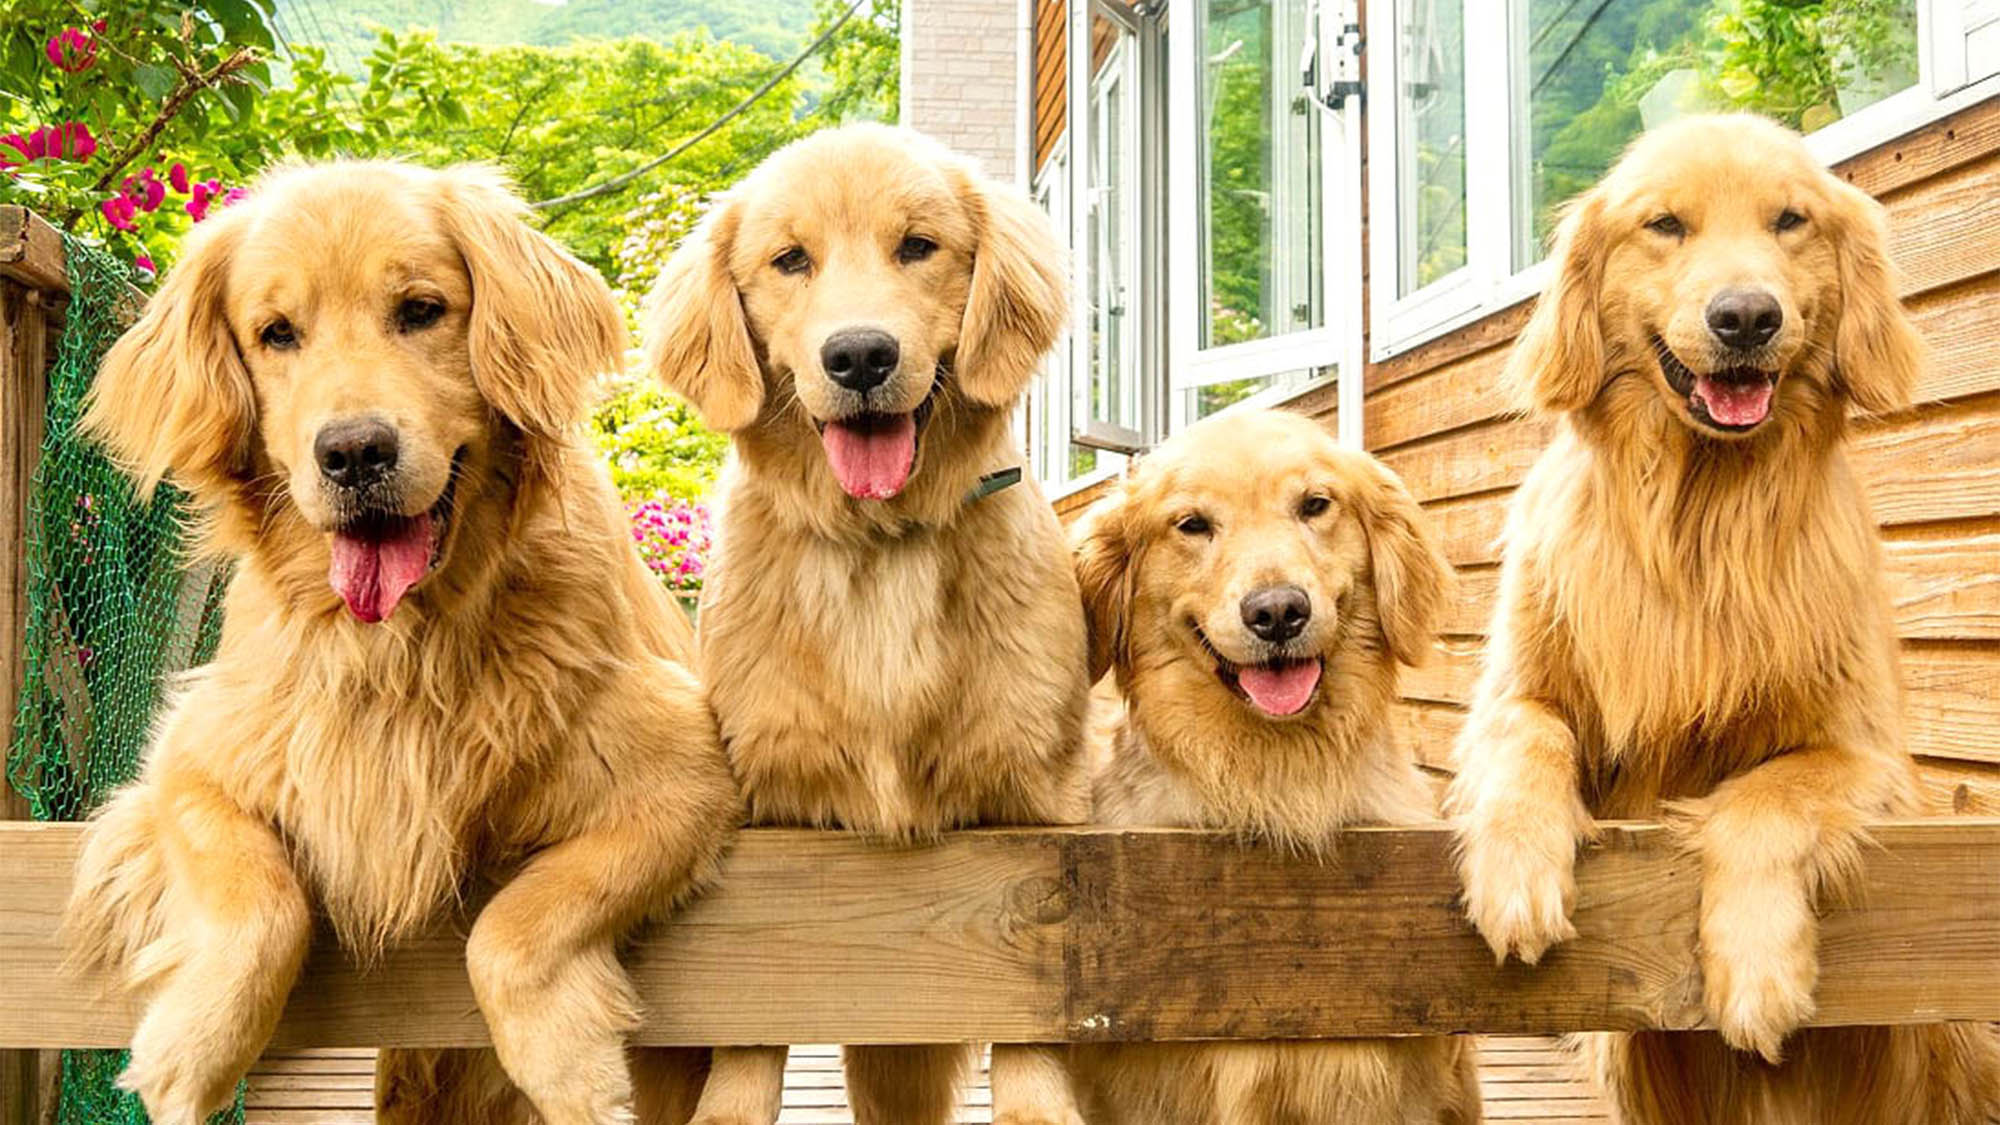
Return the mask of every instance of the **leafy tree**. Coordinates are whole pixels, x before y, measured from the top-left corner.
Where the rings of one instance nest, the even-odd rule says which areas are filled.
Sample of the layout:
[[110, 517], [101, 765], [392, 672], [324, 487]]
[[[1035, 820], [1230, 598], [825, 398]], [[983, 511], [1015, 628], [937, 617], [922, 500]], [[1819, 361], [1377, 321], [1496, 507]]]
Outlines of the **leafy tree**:
[[594, 412], [591, 428], [599, 451], [607, 458], [618, 491], [628, 499], [663, 498], [690, 502], [704, 496], [713, 484], [727, 448], [726, 438], [706, 429], [684, 401], [647, 380], [631, 379], [621, 382], [614, 395]]
[[[862, 7], [827, 51], [824, 69], [830, 87], [818, 111], [836, 121], [869, 120], [894, 122], [899, 118], [900, 92], [900, 0], [862, 0]], [[816, 37], [832, 27], [847, 10], [852, 0], [816, 0], [812, 34]]]

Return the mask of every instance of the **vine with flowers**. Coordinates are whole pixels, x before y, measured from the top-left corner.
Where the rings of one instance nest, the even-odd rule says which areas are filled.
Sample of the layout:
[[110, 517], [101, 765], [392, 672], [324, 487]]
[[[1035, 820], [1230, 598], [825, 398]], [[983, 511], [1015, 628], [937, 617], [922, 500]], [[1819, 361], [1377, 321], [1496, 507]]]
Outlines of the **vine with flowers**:
[[270, 0], [207, 0], [198, 4], [129, 0], [112, 3], [71, 0], [0, 0], [0, 197], [26, 205], [133, 264], [141, 282], [148, 279], [188, 228], [241, 197], [243, 183], [285, 152], [327, 152], [346, 130], [326, 102], [326, 92], [352, 80], [327, 69], [323, 54], [302, 47], [290, 58], [284, 83], [274, 85]]

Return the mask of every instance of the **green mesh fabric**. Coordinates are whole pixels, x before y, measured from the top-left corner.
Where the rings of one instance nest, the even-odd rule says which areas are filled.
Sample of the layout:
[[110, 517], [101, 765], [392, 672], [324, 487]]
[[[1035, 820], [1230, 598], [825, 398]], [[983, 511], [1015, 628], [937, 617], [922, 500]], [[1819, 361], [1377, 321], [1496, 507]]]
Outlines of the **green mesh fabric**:
[[[9, 779], [40, 820], [81, 820], [118, 785], [134, 776], [153, 713], [172, 674], [208, 658], [218, 636], [223, 575], [216, 566], [188, 565], [182, 554], [182, 499], [164, 487], [150, 505], [140, 504], [127, 481], [75, 430], [82, 403], [103, 354], [139, 310], [124, 267], [106, 254], [66, 238], [71, 298], [49, 380], [44, 441], [29, 500], [25, 669], [8, 768]], [[123, 1051], [73, 1051], [63, 1055], [60, 1125], [144, 1125], [146, 1118], [137, 1098], [117, 1089], [113, 1081], [126, 1062]], [[241, 1089], [235, 1106], [215, 1121], [242, 1122]]]

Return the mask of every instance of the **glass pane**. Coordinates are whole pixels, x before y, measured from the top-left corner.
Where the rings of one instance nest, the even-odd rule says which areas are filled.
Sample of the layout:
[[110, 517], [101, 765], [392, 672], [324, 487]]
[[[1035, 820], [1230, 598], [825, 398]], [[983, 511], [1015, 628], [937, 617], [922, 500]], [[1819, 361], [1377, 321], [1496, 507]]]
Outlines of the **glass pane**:
[[1556, 207], [1600, 178], [1630, 138], [1647, 127], [1690, 112], [1749, 109], [1809, 133], [1916, 83], [1918, 75], [1916, 0], [1605, 0], [1513, 0], [1525, 6], [1525, 26], [1516, 19], [1516, 95], [1531, 121], [1521, 201], [1528, 211], [1517, 224], [1516, 266], [1523, 267], [1540, 258]]
[[1301, 386], [1322, 375], [1332, 373], [1332, 368], [1308, 369], [1280, 372], [1266, 376], [1206, 384], [1185, 391], [1188, 421], [1199, 420], [1268, 390]]
[[1137, 248], [1136, 139], [1131, 68], [1133, 49], [1129, 34], [1100, 17], [1094, 38], [1110, 41], [1092, 82], [1088, 273], [1090, 298], [1091, 366], [1088, 401], [1082, 404], [1090, 418], [1136, 430], [1141, 428], [1134, 313], [1133, 258]]
[[1408, 294], [1466, 265], [1467, 258], [1465, 116], [1465, 68], [1462, 0], [1398, 0], [1401, 46], [1396, 97], [1399, 267], [1398, 294]]
[[1195, 96], [1200, 128], [1195, 139], [1198, 177], [1200, 292], [1208, 314], [1200, 324], [1199, 342], [1202, 348], [1263, 339], [1321, 326], [1324, 322], [1321, 222], [1320, 122], [1303, 89], [1299, 66], [1306, 29], [1306, 0], [1196, 0], [1196, 24], [1202, 33]]

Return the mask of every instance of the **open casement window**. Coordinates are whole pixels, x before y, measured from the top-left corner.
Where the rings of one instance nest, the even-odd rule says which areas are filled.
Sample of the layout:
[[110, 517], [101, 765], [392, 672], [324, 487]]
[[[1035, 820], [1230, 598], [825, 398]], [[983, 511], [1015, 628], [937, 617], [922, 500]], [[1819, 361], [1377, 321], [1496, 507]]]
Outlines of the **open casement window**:
[[1169, 0], [1168, 96], [1169, 318], [1171, 424], [1178, 426], [1243, 400], [1280, 397], [1344, 361], [1356, 328], [1352, 311], [1358, 290], [1358, 145], [1349, 143], [1348, 116], [1327, 109], [1307, 86], [1307, 66], [1323, 33], [1321, 8], [1308, 0]]
[[1083, 201], [1069, 216], [1076, 254], [1076, 317], [1071, 344], [1073, 369], [1088, 376], [1072, 380], [1072, 429], [1078, 445], [1119, 453], [1143, 449], [1156, 434], [1157, 397], [1144, 378], [1148, 357], [1144, 337], [1153, 319], [1145, 315], [1140, 256], [1145, 206], [1141, 133], [1143, 101], [1140, 85], [1141, 25], [1129, 13], [1099, 5], [1092, 18], [1087, 118], [1071, 139], [1085, 144], [1090, 158], [1067, 166], [1072, 201]]
[[1680, 115], [1717, 110], [1750, 110], [1805, 131], [1813, 150], [1828, 162], [1846, 158], [2000, 89], [2000, 0], [1378, 0], [1370, 5], [1371, 151], [1388, 155], [1371, 185], [1373, 353], [1381, 359], [1534, 294], [1543, 280], [1542, 256], [1560, 206], [1599, 179], [1637, 133]]

